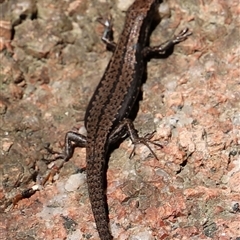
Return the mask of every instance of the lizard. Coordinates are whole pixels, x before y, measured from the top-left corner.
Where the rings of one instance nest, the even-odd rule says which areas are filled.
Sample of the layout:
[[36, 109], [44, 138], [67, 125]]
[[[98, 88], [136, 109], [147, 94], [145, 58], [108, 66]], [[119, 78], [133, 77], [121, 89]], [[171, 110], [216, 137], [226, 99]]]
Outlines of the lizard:
[[101, 240], [108, 240], [113, 239], [109, 226], [109, 220], [107, 208], [107, 200], [105, 191], [107, 156], [111, 144], [122, 138], [127, 134], [134, 144], [139, 143], [145, 144], [156, 157], [148, 145], [149, 139], [139, 137], [138, 133], [129, 117], [140, 91], [142, 83], [142, 79], [145, 69], [145, 63], [148, 58], [155, 54], [165, 54], [167, 50], [171, 48], [176, 44], [185, 40], [192, 33], [186, 28], [169, 40], [157, 46], [148, 46], [149, 36], [151, 32], [151, 27], [153, 19], [158, 10], [160, 0], [135, 0], [127, 11], [124, 27], [117, 43], [113, 42], [113, 28], [111, 19], [104, 20], [99, 18], [99, 22], [104, 25], [105, 29], [101, 40], [106, 44], [107, 48], [113, 52], [112, 56], [100, 81], [88, 105], [84, 120], [87, 136], [71, 131], [67, 132], [65, 139], [65, 144], [64, 161], [68, 161], [72, 157], [75, 147], [86, 147], [86, 166], [87, 182], [90, 201], [98, 233]]

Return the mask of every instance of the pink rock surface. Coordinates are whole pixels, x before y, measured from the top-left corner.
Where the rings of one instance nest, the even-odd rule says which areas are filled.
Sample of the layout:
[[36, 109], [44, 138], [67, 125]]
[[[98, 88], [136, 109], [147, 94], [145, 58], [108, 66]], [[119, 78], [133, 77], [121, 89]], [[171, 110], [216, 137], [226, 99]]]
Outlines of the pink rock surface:
[[[156, 131], [152, 140], [159, 142], [163, 147], [151, 145], [158, 158], [154, 158], [145, 146], [137, 145], [135, 157], [128, 159], [133, 147], [130, 140], [126, 139], [110, 156], [107, 178], [107, 191], [111, 232], [116, 239], [167, 240], [209, 240], [238, 240], [240, 236], [240, 147], [240, 91], [239, 78], [240, 74], [239, 61], [240, 57], [239, 36], [239, 2], [235, 0], [231, 1], [165, 1], [172, 14], [165, 14], [151, 36], [151, 45], [157, 45], [188, 26], [193, 33], [189, 39], [176, 46], [173, 52], [168, 58], [151, 60], [148, 64], [146, 82], [143, 86], [143, 94], [134, 123], [141, 136]], [[0, 52], [1, 66], [0, 86], [0, 182], [0, 239], [16, 240], [34, 239], [39, 240], [86, 239], [97, 240], [98, 236], [89, 201], [85, 173], [79, 173], [79, 169], [85, 167], [85, 149], [76, 149], [73, 158], [67, 162], [56, 176], [52, 176], [48, 160], [55, 156], [46, 151], [46, 144], [50, 143], [52, 149], [61, 152], [64, 144], [64, 135], [68, 130], [82, 131], [84, 115], [87, 104], [109, 61], [111, 54], [107, 52], [101, 41], [102, 27], [94, 20], [100, 15], [113, 14], [116, 41], [121, 31], [125, 15], [114, 1], [44, 1], [1, 1], [0, 8], [4, 9], [0, 22], [8, 20], [12, 15], [11, 28], [14, 29], [10, 47]], [[22, 198], [23, 191], [30, 189], [47, 176], [49, 181], [45, 185], [28, 198]], [[7, 7], [10, 2], [14, 5], [11, 15]], [[61, 164], [60, 160], [55, 163], [55, 167]], [[24, 2], [25, 8], [18, 7]]]

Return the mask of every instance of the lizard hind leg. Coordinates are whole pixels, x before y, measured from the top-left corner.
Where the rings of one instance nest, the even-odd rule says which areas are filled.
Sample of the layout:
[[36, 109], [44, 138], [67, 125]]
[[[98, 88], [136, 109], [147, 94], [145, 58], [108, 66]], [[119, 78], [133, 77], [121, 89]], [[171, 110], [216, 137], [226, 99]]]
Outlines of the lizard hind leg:
[[64, 161], [68, 161], [72, 156], [75, 148], [78, 147], [85, 148], [87, 144], [87, 140], [86, 136], [83, 135], [72, 131], [70, 131], [66, 133], [65, 140], [65, 150], [63, 156]]
[[74, 151], [75, 148], [78, 147], [85, 148], [87, 144], [87, 141], [86, 136], [83, 135], [72, 131], [70, 131], [66, 133], [65, 138], [65, 142], [64, 146], [65, 148], [63, 152], [61, 153], [57, 151], [52, 150], [48, 145], [44, 148], [51, 154], [57, 154], [57, 155], [54, 159], [50, 160], [47, 160], [50, 162], [55, 161], [58, 159], [63, 159], [64, 161], [65, 162], [72, 158]]
[[136, 136], [137, 137], [132, 140], [133, 139], [131, 139], [134, 145], [134, 147], [130, 155], [130, 159], [135, 155], [136, 145], [138, 144], [142, 144], [146, 146], [154, 157], [158, 160], [159, 160], [156, 154], [152, 149], [149, 144], [149, 143], [159, 147], [162, 148], [163, 146], [161, 144], [151, 140], [155, 133], [155, 131], [151, 132], [153, 133], [149, 133], [142, 137]]
[[154, 132], [147, 134], [143, 137], [139, 137], [138, 132], [135, 128], [133, 123], [131, 119], [126, 118], [118, 124], [111, 133], [109, 137], [109, 140], [110, 144], [113, 143], [122, 138], [127, 134], [130, 138], [132, 142], [134, 145], [134, 147], [130, 155], [130, 160], [134, 155], [137, 143], [138, 144], [144, 144], [150, 151], [155, 158], [158, 159], [157, 155], [155, 153], [151, 148], [149, 144], [149, 143], [155, 145], [159, 147], [162, 147], [162, 145], [153, 141], [150, 140], [153, 136], [155, 132]]

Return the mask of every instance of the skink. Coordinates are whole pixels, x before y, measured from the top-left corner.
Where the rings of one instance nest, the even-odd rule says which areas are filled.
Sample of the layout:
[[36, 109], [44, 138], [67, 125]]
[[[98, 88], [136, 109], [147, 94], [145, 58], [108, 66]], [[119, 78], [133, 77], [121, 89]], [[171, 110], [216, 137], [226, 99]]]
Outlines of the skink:
[[128, 117], [131, 112], [140, 91], [147, 58], [155, 54], [164, 54], [167, 49], [171, 48], [175, 44], [185, 40], [191, 33], [186, 29], [181, 32], [168, 41], [158, 46], [152, 47], [147, 46], [149, 38], [151, 24], [154, 17], [158, 10], [159, 4], [159, 0], [135, 0], [126, 13], [126, 18], [124, 27], [117, 44], [113, 42], [112, 35], [113, 31], [111, 21], [108, 20], [100, 22], [105, 26], [105, 30], [102, 39], [107, 46], [113, 53], [109, 63], [91, 99], [86, 111], [85, 120], [85, 125], [87, 132], [87, 136], [82, 135], [74, 132], [67, 132], [65, 140], [65, 161], [69, 160], [72, 156], [75, 147], [86, 147], [86, 167], [88, 190], [93, 213], [99, 235], [101, 240], [108, 240], [113, 239], [108, 225], [109, 223], [105, 190], [106, 174], [106, 160], [110, 145], [127, 134], [131, 139], [133, 143], [142, 143], [148, 145], [148, 139], [139, 138], [132, 122]]

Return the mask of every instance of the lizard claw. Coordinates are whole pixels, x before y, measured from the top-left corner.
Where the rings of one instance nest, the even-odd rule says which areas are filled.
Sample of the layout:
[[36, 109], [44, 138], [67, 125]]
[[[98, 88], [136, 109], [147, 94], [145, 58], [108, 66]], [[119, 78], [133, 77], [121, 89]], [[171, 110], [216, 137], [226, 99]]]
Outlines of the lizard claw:
[[149, 145], [149, 143], [157, 146], [162, 148], [163, 146], [162, 144], [158, 143], [157, 143], [154, 141], [149, 140], [154, 136], [155, 132], [154, 130], [152, 133], [149, 133], [147, 134], [143, 137], [135, 138], [133, 142], [134, 146], [134, 147], [131, 153], [129, 158], [131, 159], [134, 155], [135, 154], [136, 144], [144, 144], [150, 151], [154, 157], [158, 160], [159, 160], [157, 156], [154, 151], [153, 151]]
[[187, 39], [188, 37], [189, 36], [193, 33], [191, 32], [190, 32], [188, 28], [183, 29], [182, 32], [181, 30], [179, 34], [174, 37], [173, 42], [175, 44], [183, 41]]
[[97, 21], [107, 29], [112, 30], [113, 24], [112, 24], [113, 22], [111, 14], [110, 16], [109, 14], [108, 18], [105, 19], [101, 16], [97, 18]]

